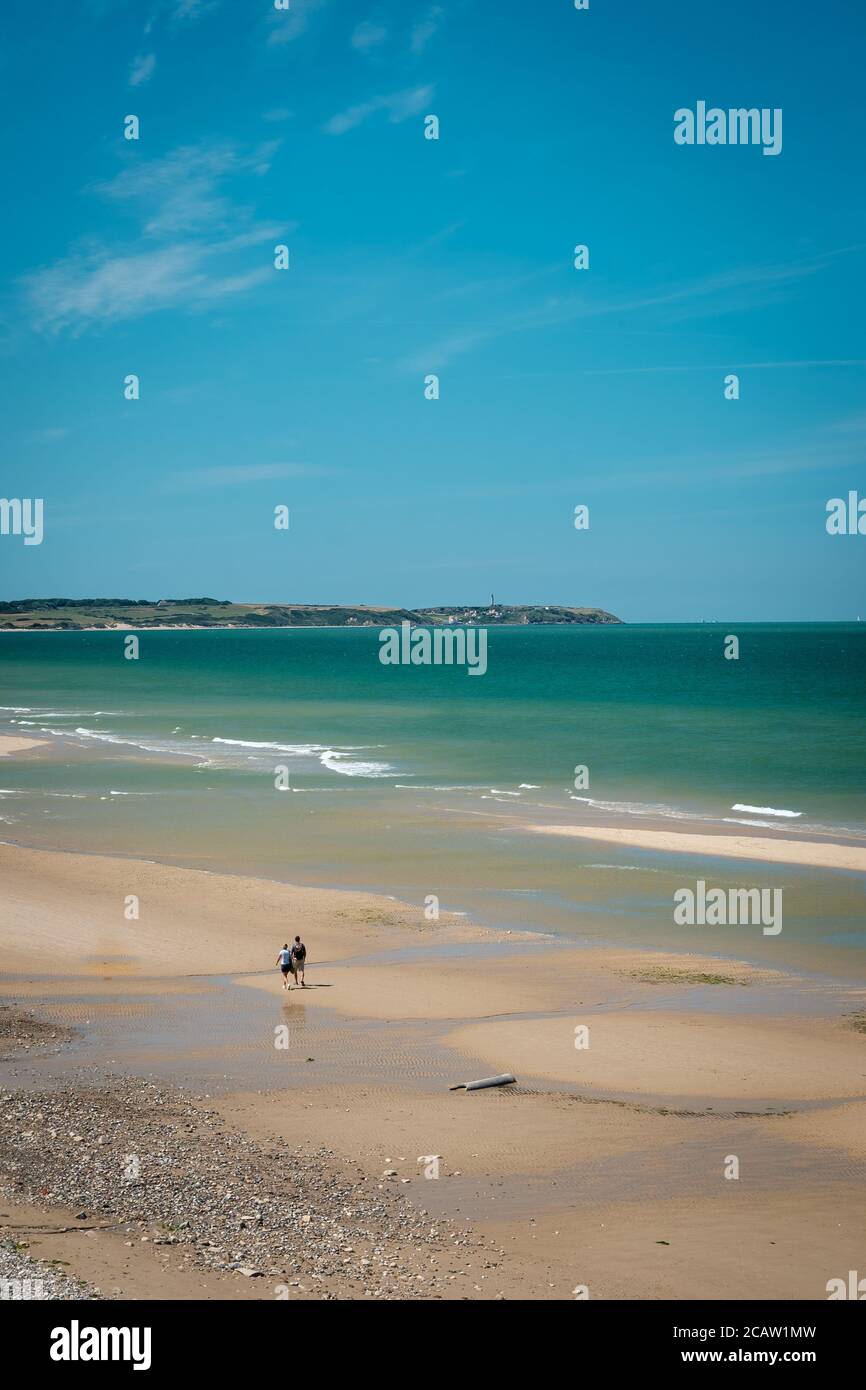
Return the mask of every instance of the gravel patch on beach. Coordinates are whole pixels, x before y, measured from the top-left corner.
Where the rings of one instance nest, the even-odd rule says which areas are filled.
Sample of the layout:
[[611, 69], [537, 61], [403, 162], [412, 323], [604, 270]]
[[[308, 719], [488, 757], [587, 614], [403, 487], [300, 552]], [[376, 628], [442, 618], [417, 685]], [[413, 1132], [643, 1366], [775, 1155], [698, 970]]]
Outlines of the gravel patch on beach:
[[50, 1264], [33, 1259], [25, 1251], [18, 1248], [15, 1241], [10, 1239], [0, 1241], [0, 1301], [49, 1301], [99, 1298], [99, 1293]]
[[236, 1271], [251, 1279], [263, 1279], [262, 1297], [285, 1297], [423, 1299], [458, 1296], [453, 1282], [471, 1266], [474, 1280], [484, 1275], [493, 1298], [498, 1257], [466, 1234], [407, 1202], [391, 1177], [371, 1179], [324, 1148], [301, 1154], [279, 1139], [264, 1145], [231, 1128], [221, 1116], [166, 1086], [120, 1078], [101, 1088], [81, 1084], [61, 1091], [0, 1092], [0, 1191], [7, 1196], [73, 1209], [83, 1225], [112, 1225], [123, 1231], [130, 1246], [140, 1241], [178, 1248], [174, 1253], [191, 1268]]
[[11, 1057], [34, 1050], [56, 1050], [75, 1036], [74, 1030], [42, 1021], [31, 1015], [22, 1014], [10, 1005], [0, 1005], [0, 1057]]

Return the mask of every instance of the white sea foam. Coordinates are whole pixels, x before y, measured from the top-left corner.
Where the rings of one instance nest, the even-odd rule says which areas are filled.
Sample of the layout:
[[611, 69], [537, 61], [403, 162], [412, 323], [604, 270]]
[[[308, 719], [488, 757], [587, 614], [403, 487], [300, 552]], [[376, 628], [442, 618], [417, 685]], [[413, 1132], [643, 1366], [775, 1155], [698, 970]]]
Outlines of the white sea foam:
[[[257, 756], [276, 754], [293, 757], [316, 759], [328, 771], [344, 776], [380, 779], [398, 775], [388, 762], [376, 759], [354, 758], [353, 754], [383, 747], [381, 744], [347, 745], [333, 746], [315, 743], [286, 743], [273, 740], [250, 740], [214, 736], [207, 741], [235, 755], [222, 763], [214, 759], [201, 760], [201, 750], [190, 748], [191, 742], [206, 736], [193, 734], [183, 738], [137, 737], [123, 736], [108, 728], [94, 728], [78, 724], [74, 729], [63, 729], [45, 725], [40, 725], [40, 731], [55, 737], [71, 737], [121, 747], [130, 747], [158, 754], [198, 758], [197, 767], [237, 767], [239, 757], [246, 763], [256, 763]], [[58, 712], [48, 712], [42, 716], [66, 717]]]
[[476, 791], [480, 790], [479, 784], [458, 784], [440, 785], [418, 784], [402, 784], [396, 783], [394, 789], [405, 789], [415, 791], [425, 791], [450, 792], [459, 790]]
[[349, 758], [348, 753], [340, 750], [329, 749], [323, 751], [320, 755], [320, 763], [329, 770], [347, 776], [361, 776], [373, 778], [385, 778], [397, 775], [388, 763], [376, 761], [357, 761]]
[[[85, 717], [107, 717], [112, 716], [125, 717], [121, 711], [101, 710], [66, 709], [58, 710], [41, 707], [13, 706], [0, 706], [0, 713], [35, 714], [39, 719], [52, 718], [71, 719]], [[10, 721], [14, 722], [25, 722], [23, 721]]]
[[[662, 804], [657, 805], [621, 802], [606, 802], [587, 797], [582, 797], [569, 793], [570, 799], [581, 802], [600, 810], [642, 817], [655, 817], [680, 821], [711, 823], [727, 823], [760, 828], [779, 829], [778, 822], [732, 817], [720, 817], [692, 811], [681, 811]], [[771, 808], [754, 807], [742, 804], [737, 804], [730, 808], [752, 814], [772, 815], [783, 818], [799, 818], [803, 812]]]
[[695, 813], [678, 811], [664, 804], [639, 803], [598, 800], [594, 798], [578, 796], [569, 791], [569, 799], [584, 803], [594, 808], [615, 813], [639, 816], [651, 816], [668, 817], [673, 819], [698, 820], [706, 818]]
[[[719, 817], [698, 812], [678, 810], [665, 804], [636, 803], [599, 800], [591, 797], [578, 796], [568, 790], [569, 799], [580, 802], [602, 811], [644, 817], [656, 817], [681, 821], [709, 822], [720, 821], [748, 825], [758, 825], [758, 821], [738, 820], [727, 817]], [[771, 815], [783, 818], [799, 818], [803, 812], [767, 807], [760, 807], [737, 803], [729, 809], [750, 814]]]
[[256, 753], [276, 753], [301, 758], [317, 758], [320, 764], [329, 771], [345, 776], [379, 778], [384, 778], [397, 775], [388, 762], [376, 760], [355, 759], [352, 754], [379, 748], [384, 745], [342, 745], [335, 747], [323, 744], [303, 743], [292, 744], [273, 741], [259, 741], [214, 737], [212, 743], [244, 750], [253, 750], [248, 760], [253, 761]]
[[17, 726], [31, 726], [39, 724], [43, 718], [62, 718], [66, 717], [63, 712], [51, 711], [46, 711], [40, 714], [39, 718], [27, 719], [13, 719], [8, 722]]
[[270, 741], [255, 741], [214, 737], [211, 742], [218, 744], [258, 750], [267, 750], [290, 753], [299, 756], [308, 756], [328, 750], [326, 745], [308, 744], [288, 744]]
[[[163, 755], [167, 754], [182, 757], [200, 757], [199, 751], [190, 749], [182, 745], [177, 741], [141, 738], [120, 737], [110, 731], [93, 730], [80, 726], [71, 732], [76, 736], [123, 747], [133, 747], [144, 751]], [[42, 730], [58, 736], [69, 736], [70, 731], [46, 729]]]

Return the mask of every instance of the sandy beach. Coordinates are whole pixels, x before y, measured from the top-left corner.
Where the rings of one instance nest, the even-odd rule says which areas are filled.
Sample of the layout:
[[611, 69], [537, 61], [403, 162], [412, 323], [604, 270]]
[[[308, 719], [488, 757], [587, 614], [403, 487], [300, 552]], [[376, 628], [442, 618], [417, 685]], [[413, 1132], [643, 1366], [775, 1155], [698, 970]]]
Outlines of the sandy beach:
[[22, 738], [6, 735], [0, 735], [0, 758], [25, 752], [37, 747], [44, 746], [46, 741], [40, 739]]
[[634, 847], [669, 854], [682, 854], [741, 859], [767, 863], [777, 863], [866, 872], [866, 847], [815, 840], [801, 840], [757, 835], [729, 834], [696, 834], [687, 832], [646, 830], [630, 827], [531, 825], [524, 828], [533, 832]]
[[[866, 1299], [866, 438], [861, 162], [866, 29], [860, 4], [712, 7], [566, 0], [546, 4], [307, 0], [105, 0], [17, 2], [0, 53], [14, 123], [4, 252], [8, 453], [0, 529], [0, 1301], [33, 1302], [10, 1321], [33, 1364], [116, 1363], [139, 1371], [263, 1375], [308, 1348], [299, 1317], [265, 1303], [593, 1302], [577, 1323], [610, 1370], [659, 1374], [691, 1364], [847, 1366], [859, 1351], [852, 1319], [823, 1304]], [[199, 1300], [227, 1305], [217, 1337], [192, 1312]]]
[[[371, 894], [309, 888], [125, 859], [1, 846], [0, 931], [3, 1013], [33, 1020], [14, 1026], [3, 1048], [2, 1223], [10, 1233], [28, 1228], [33, 1259], [67, 1259], [67, 1273], [112, 1297], [156, 1297], [165, 1276], [176, 1298], [270, 1297], [288, 1279], [298, 1297], [569, 1298], [576, 1283], [589, 1283], [593, 1298], [820, 1298], [827, 1279], [856, 1264], [866, 1231], [858, 1196], [866, 1150], [866, 990], [853, 984], [825, 993], [793, 973], [692, 953], [577, 945], [547, 935], [490, 931], [446, 914], [432, 923], [415, 907]], [[182, 1199], [151, 1155], [147, 1202], [133, 1200], [104, 1155], [121, 1149], [178, 1153], [204, 1211], [218, 1182], [207, 1144], [184, 1138], [217, 1127], [230, 1187], [251, 1182], [232, 1169], [237, 1152], [267, 1186], [303, 1164], [319, 1264], [281, 1229], [233, 1226], [228, 1215], [178, 1217]], [[98, 1217], [98, 1231], [76, 1230], [75, 1212], [60, 1200], [67, 1150], [15, 1138], [76, 1106], [78, 1200]], [[363, 1241], [348, 1216], [334, 1235], [331, 1209], [312, 1198], [348, 1166], [353, 1174], [344, 1205], [349, 1212], [366, 1192]], [[274, 961], [278, 947], [297, 933], [308, 943], [308, 988], [283, 992]], [[518, 1076], [517, 1086], [468, 1094], [448, 1086], [505, 1069]], [[168, 1089], [157, 1111], [137, 1080]], [[106, 1092], [127, 1118], [120, 1128], [104, 1109]], [[434, 1222], [436, 1234], [419, 1246], [419, 1222]], [[740, 1165], [737, 1179], [724, 1176], [732, 1154]], [[393, 1248], [393, 1265], [372, 1251]], [[290, 1146], [278, 1164], [274, 1144]]]

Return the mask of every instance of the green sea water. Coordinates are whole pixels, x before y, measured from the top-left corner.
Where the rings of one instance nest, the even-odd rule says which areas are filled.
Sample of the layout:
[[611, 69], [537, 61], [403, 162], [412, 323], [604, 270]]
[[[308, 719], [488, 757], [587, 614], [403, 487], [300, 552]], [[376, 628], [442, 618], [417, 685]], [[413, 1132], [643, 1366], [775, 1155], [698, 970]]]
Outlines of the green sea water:
[[[769, 959], [776, 955], [840, 971], [864, 963], [863, 876], [671, 856], [532, 834], [530, 824], [595, 823], [710, 830], [744, 824], [807, 835], [866, 836], [866, 627], [837, 624], [489, 628], [486, 674], [474, 677], [458, 666], [384, 666], [377, 629], [141, 632], [139, 660], [125, 660], [123, 632], [6, 634], [0, 636], [0, 731], [47, 739], [38, 755], [0, 763], [0, 835], [14, 842], [144, 857], [304, 882], [367, 886], [422, 904], [428, 895], [489, 922], [593, 939], [636, 939]], [[711, 943], [671, 924], [671, 893], [698, 873], [724, 884], [785, 885], [789, 904], [781, 946], [749, 928], [716, 929]], [[724, 657], [729, 634], [739, 637], [739, 659]]]

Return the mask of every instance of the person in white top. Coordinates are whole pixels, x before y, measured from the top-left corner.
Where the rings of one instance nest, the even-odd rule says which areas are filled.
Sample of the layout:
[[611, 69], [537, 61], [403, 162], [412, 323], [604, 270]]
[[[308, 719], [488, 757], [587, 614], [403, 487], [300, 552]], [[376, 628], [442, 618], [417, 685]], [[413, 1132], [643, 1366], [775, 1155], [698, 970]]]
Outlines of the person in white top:
[[293, 974], [292, 957], [292, 952], [286, 942], [279, 953], [276, 962], [280, 967], [283, 978], [283, 989], [286, 990], [290, 988], [289, 981], [289, 974]]

